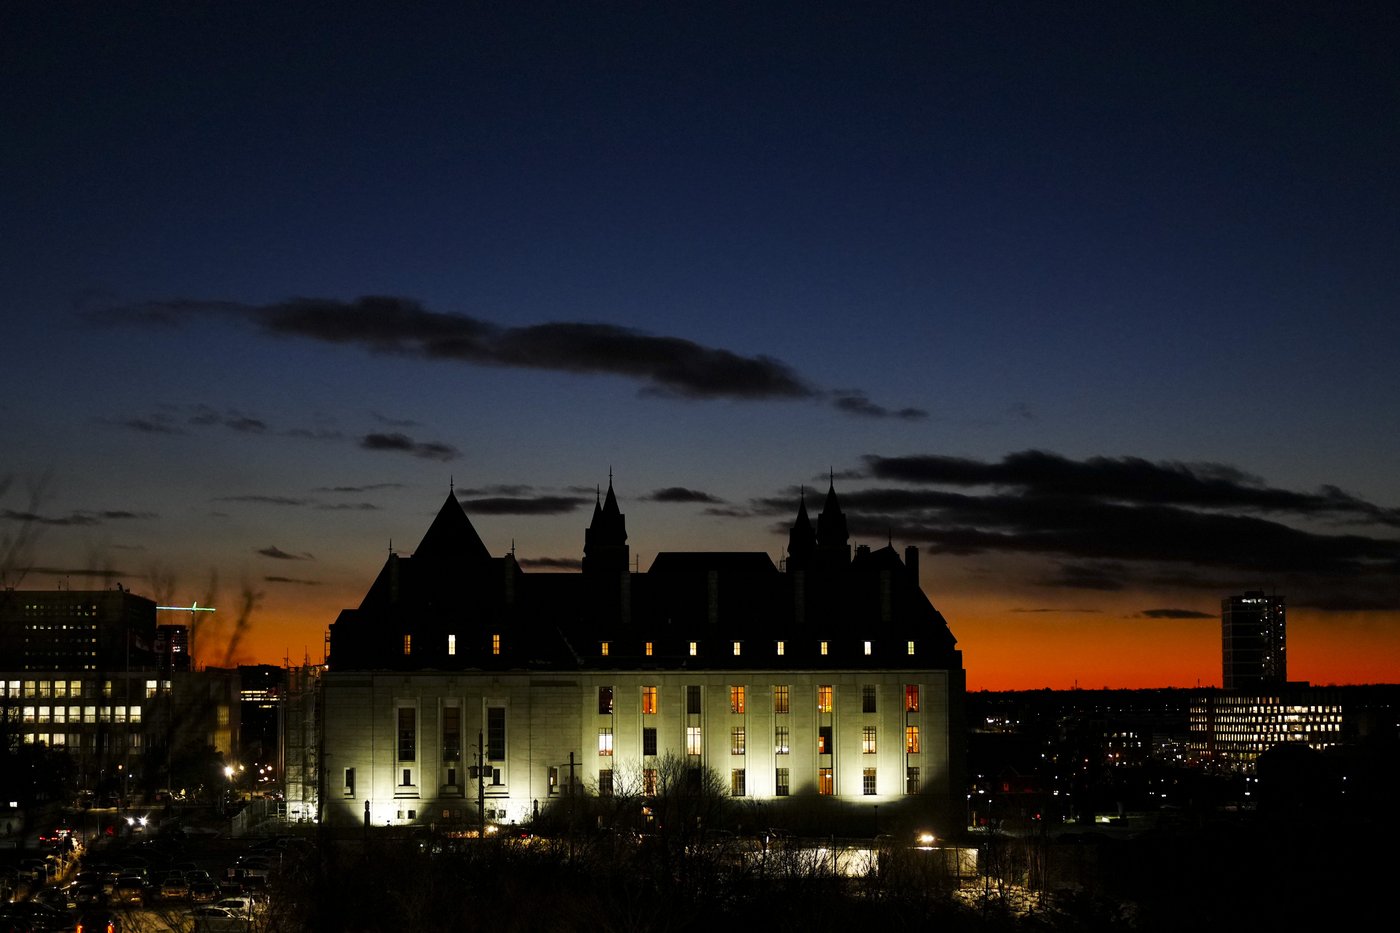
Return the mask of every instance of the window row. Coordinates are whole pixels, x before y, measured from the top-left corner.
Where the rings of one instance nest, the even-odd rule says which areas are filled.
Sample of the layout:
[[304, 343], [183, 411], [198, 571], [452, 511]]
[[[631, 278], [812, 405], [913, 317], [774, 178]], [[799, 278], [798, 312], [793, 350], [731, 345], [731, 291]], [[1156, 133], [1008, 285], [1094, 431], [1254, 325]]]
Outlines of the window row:
[[[791, 709], [791, 685], [772, 685], [773, 713], [788, 714]], [[659, 693], [656, 685], [643, 685], [641, 689], [641, 711], [645, 716], [659, 713]], [[611, 684], [597, 687], [597, 712], [601, 715], [613, 715], [615, 703], [615, 689]], [[728, 689], [729, 699], [729, 711], [733, 714], [743, 714], [747, 711], [746, 685], [730, 685]], [[834, 709], [834, 686], [821, 685], [816, 688], [816, 706], [819, 713], [832, 713]], [[688, 685], [685, 689], [685, 710], [687, 714], [700, 714], [702, 710], [702, 690], [700, 685]], [[878, 711], [878, 690], [875, 684], [862, 685], [862, 713], [874, 713]], [[904, 711], [917, 713], [920, 709], [920, 686], [916, 684], [904, 685]]]
[[[733, 726], [730, 730], [730, 755], [747, 755], [747, 726]], [[702, 727], [687, 725], [685, 735], [687, 755], [703, 755]], [[775, 726], [773, 750], [776, 755], [791, 754], [790, 731], [788, 725]], [[598, 729], [597, 751], [600, 756], [612, 756], [614, 752], [614, 732], [611, 726]], [[834, 753], [832, 726], [822, 726], [818, 728], [816, 749], [818, 755], [829, 755]], [[642, 731], [642, 755], [655, 757], [658, 753], [657, 728], [645, 726]], [[906, 754], [920, 753], [920, 730], [915, 724], [904, 727], [904, 746]], [[861, 748], [862, 754], [877, 754], [877, 726], [864, 726], [862, 730]]]
[[[648, 768], [641, 771], [641, 794], [646, 797], [656, 797], [661, 790], [659, 769]], [[597, 782], [597, 794], [602, 797], [613, 797], [619, 790], [613, 768], [599, 770]], [[729, 791], [731, 796], [738, 797], [748, 796], [747, 768], [735, 768], [730, 770]], [[774, 771], [774, 796], [791, 796], [791, 769], [781, 766]], [[878, 772], [875, 767], [862, 768], [861, 795], [872, 796], [878, 794]], [[835, 791], [833, 768], [824, 767], [817, 770], [817, 792], [822, 795], [833, 795]], [[921, 789], [920, 768], [912, 766], [905, 769], [905, 794], [918, 794]], [[700, 769], [686, 769], [685, 778], [698, 781], [702, 779]], [[557, 780], [556, 775], [551, 773], [551, 782]], [[554, 793], [554, 782], [550, 791]]]
[[[0, 696], [11, 698], [65, 699], [96, 698], [112, 698], [114, 693], [114, 680], [64, 680], [18, 680], [0, 681]], [[134, 680], [118, 682], [126, 685], [118, 694], [130, 698], [135, 698], [143, 693], [145, 698], [153, 698], [159, 694], [169, 693], [171, 684], [169, 680], [150, 679], [143, 682]]]

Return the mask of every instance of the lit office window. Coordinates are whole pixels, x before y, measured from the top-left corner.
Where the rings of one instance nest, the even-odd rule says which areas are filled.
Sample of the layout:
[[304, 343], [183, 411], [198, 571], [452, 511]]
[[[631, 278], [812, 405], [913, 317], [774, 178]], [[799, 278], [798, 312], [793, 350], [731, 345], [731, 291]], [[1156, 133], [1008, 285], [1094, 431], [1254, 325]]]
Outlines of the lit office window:
[[910, 725], [906, 727], [906, 752], [910, 754], [919, 753], [920, 749], [919, 734], [919, 727]]
[[776, 644], [776, 652], [777, 656], [785, 656], [785, 642], [780, 640]]
[[407, 656], [411, 654], [411, 635], [405, 634], [402, 639], [402, 651], [403, 655]]
[[833, 708], [833, 687], [830, 685], [820, 685], [817, 689], [817, 703], [818, 711], [822, 713], [831, 713]]
[[834, 792], [833, 769], [829, 767], [819, 768], [818, 779], [818, 792], [822, 795], [832, 795]]
[[600, 655], [603, 657], [608, 657], [610, 652], [610, 643], [607, 641], [602, 641], [600, 647]]
[[828, 655], [828, 641], [821, 641], [819, 647], [820, 655], [824, 656]]
[[911, 640], [907, 642], [907, 654], [911, 656], [915, 655], [915, 642]]
[[773, 688], [774, 710], [774, 714], [785, 714], [789, 713], [789, 695], [790, 689], [788, 685], [775, 685]]
[[604, 727], [599, 729], [598, 736], [598, 754], [601, 756], [611, 756], [613, 753], [613, 731], [611, 727]]
[[656, 714], [658, 705], [657, 687], [653, 685], [642, 686], [642, 710], [643, 714]]
[[731, 713], [741, 714], [745, 712], [745, 687], [742, 685], [731, 685], [729, 689], [730, 695], [730, 699]]
[[491, 636], [492, 655], [499, 655], [501, 650], [501, 637], [498, 633]]
[[733, 654], [735, 656], [740, 656], [741, 652], [741, 642], [737, 641], [732, 642]]
[[690, 726], [686, 728], [686, 746], [687, 754], [696, 756], [701, 755], [703, 750], [701, 728], [697, 726]]
[[644, 649], [645, 655], [649, 657], [653, 655], [653, 643], [649, 641], [645, 642]]
[[780, 755], [790, 754], [789, 727], [785, 726], [775, 726], [774, 749], [774, 753]]
[[875, 795], [877, 791], [877, 773], [875, 768], [865, 768], [863, 771], [863, 778], [862, 787], [864, 795]]
[[746, 755], [746, 728], [742, 726], [738, 726], [731, 729], [731, 755]]
[[456, 634], [448, 634], [447, 639], [447, 652], [449, 656], [455, 656], [456, 652]]
[[920, 707], [920, 689], [918, 685], [911, 685], [905, 686], [906, 708], [906, 712], [918, 712]]
[[862, 747], [863, 754], [875, 754], [877, 750], [876, 735], [876, 727], [872, 726], [863, 726]]
[[863, 652], [865, 656], [870, 656], [872, 653], [872, 642], [868, 640], [863, 642]]
[[698, 643], [692, 640], [689, 644], [689, 656], [696, 656], [698, 651]]

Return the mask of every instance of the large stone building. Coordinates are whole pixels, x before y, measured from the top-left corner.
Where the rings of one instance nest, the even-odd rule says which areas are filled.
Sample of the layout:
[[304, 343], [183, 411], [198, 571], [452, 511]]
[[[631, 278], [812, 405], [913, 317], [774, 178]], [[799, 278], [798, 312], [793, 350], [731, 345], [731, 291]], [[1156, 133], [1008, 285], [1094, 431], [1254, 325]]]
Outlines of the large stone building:
[[632, 569], [624, 516], [611, 484], [586, 530], [581, 573], [526, 573], [510, 554], [493, 557], [451, 493], [411, 557], [391, 554], [358, 609], [345, 609], [331, 627], [328, 669], [322, 681], [321, 814], [333, 825], [523, 822], [570, 788], [601, 795], [652, 792], [666, 767], [708, 768], [733, 796], [773, 804], [786, 798], [830, 798], [831, 805], [891, 818], [904, 812], [938, 826], [960, 826], [964, 808], [964, 672], [954, 636], [919, 586], [916, 549], [852, 547], [833, 487], [814, 527], [801, 501], [781, 570], [766, 553], [661, 552], [646, 572]]

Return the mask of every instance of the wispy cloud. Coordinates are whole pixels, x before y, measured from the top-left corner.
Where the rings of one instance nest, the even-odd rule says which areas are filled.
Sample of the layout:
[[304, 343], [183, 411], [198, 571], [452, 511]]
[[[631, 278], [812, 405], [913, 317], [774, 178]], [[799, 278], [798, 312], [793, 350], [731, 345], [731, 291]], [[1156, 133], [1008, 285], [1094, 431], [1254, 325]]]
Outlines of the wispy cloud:
[[455, 460], [459, 455], [459, 451], [453, 446], [440, 442], [417, 441], [403, 433], [369, 433], [360, 440], [360, 447], [367, 450], [404, 452], [420, 458], [447, 461]]
[[871, 402], [859, 389], [825, 394], [777, 358], [763, 354], [746, 355], [679, 337], [651, 334], [636, 329], [598, 322], [562, 321], [523, 326], [506, 326], [467, 315], [432, 311], [412, 298], [389, 296], [364, 296], [351, 301], [323, 298], [298, 298], [266, 305], [191, 299], [156, 300], [86, 313], [87, 318], [105, 323], [174, 326], [198, 316], [219, 316], [249, 322], [266, 334], [356, 346], [372, 352], [467, 364], [622, 377], [639, 383], [643, 394], [694, 399], [824, 399], [841, 411], [860, 417], [924, 418], [928, 413], [914, 407], [891, 409]]
[[0, 511], [0, 520], [48, 526], [69, 527], [83, 527], [100, 525], [109, 521], [142, 520], [157, 518], [156, 512], [136, 512], [127, 510], [75, 511], [65, 515], [47, 515], [30, 511], [5, 509]]
[[322, 585], [320, 581], [273, 575], [269, 575], [262, 577], [266, 582], [291, 584], [309, 586], [317, 586]]
[[655, 490], [648, 494], [641, 497], [642, 501], [650, 501], [666, 503], [690, 503], [721, 504], [724, 500], [702, 491], [684, 487], [674, 486]]
[[315, 558], [309, 553], [294, 554], [284, 551], [274, 545], [259, 549], [255, 553], [268, 557], [281, 560], [311, 560]]
[[542, 495], [531, 497], [488, 497], [463, 500], [462, 504], [469, 512], [481, 514], [502, 515], [555, 515], [572, 513], [591, 501], [585, 498], [548, 495]]
[[1157, 620], [1164, 619], [1196, 620], [1201, 619], [1218, 619], [1219, 615], [1194, 610], [1175, 608], [1157, 608], [1144, 610], [1138, 613], [1138, 617]]

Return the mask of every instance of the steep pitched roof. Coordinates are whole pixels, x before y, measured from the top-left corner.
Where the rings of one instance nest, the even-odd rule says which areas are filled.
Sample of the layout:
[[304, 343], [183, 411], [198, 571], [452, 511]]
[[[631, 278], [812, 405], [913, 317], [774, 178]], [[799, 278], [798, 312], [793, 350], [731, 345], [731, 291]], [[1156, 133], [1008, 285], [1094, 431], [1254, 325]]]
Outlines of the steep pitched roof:
[[490, 554], [453, 492], [451, 491], [412, 556], [416, 559], [426, 559], [430, 561], [457, 560], [483, 561], [490, 559]]

